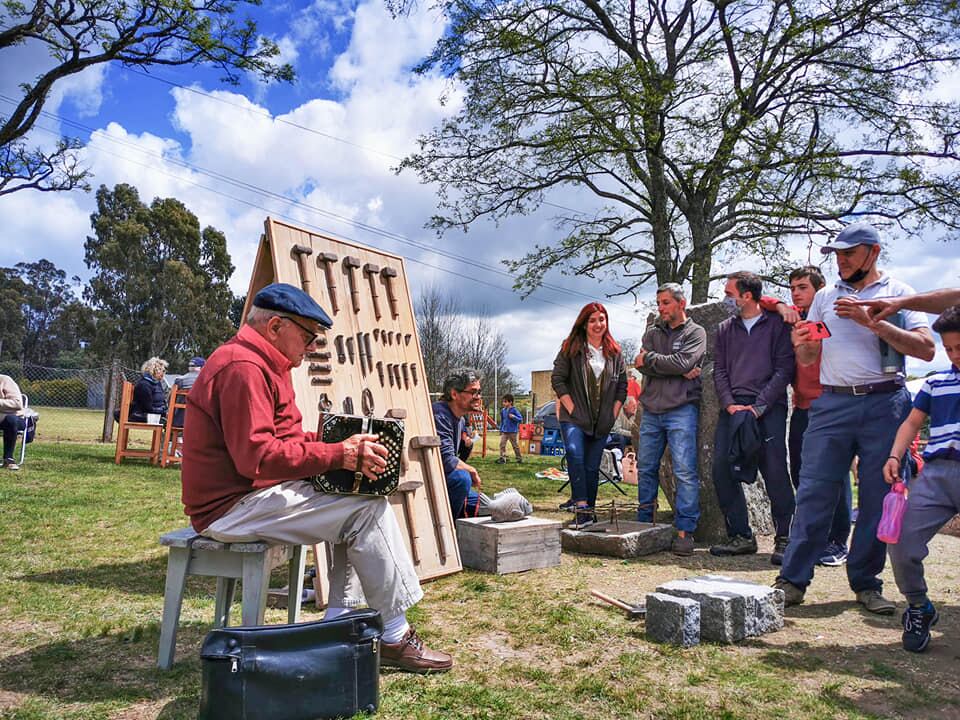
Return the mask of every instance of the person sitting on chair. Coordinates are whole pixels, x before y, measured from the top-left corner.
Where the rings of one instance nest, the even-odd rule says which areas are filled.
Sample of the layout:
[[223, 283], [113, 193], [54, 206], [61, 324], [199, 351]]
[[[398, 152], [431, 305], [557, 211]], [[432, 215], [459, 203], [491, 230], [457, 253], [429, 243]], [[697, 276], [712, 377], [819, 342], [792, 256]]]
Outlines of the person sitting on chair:
[[[161, 423], [165, 421], [167, 409], [166, 404], [166, 388], [163, 381], [168, 365], [166, 361], [156, 357], [152, 357], [143, 364], [141, 368], [142, 376], [134, 386], [132, 399], [128, 415], [128, 421], [143, 423], [147, 422], [149, 413], [161, 416]], [[114, 410], [114, 419], [119, 422], [120, 410]]]
[[[199, 356], [191, 359], [188, 365], [188, 372], [180, 377], [173, 383], [178, 393], [187, 393], [193, 385], [198, 377], [200, 371], [205, 363], [205, 359]], [[185, 414], [184, 410], [179, 408], [175, 410], [173, 422], [174, 427], [182, 428], [184, 424], [184, 418]]]
[[0, 430], [3, 436], [3, 468], [9, 470], [19, 470], [19, 465], [15, 462], [14, 455], [17, 433], [26, 429], [26, 419], [23, 415], [23, 396], [16, 382], [9, 376], [0, 374]]
[[343, 468], [375, 480], [387, 467], [388, 451], [373, 434], [357, 434], [338, 444], [318, 441], [315, 432], [304, 432], [290, 373], [318, 345], [320, 331], [333, 325], [328, 315], [310, 296], [294, 286], [280, 283], [265, 286], [253, 299], [252, 308], [237, 335], [213, 352], [187, 397], [189, 431], [184, 437], [181, 476], [185, 509], [196, 532], [226, 543], [258, 541], [304, 545], [328, 542], [333, 548], [326, 619], [333, 619], [365, 604], [380, 612], [385, 626], [380, 645], [381, 664], [419, 673], [448, 671], [454, 663], [450, 655], [426, 648], [406, 618], [406, 611], [424, 596], [393, 510], [385, 496], [329, 494], [317, 491], [310, 477]]
[[444, 381], [441, 398], [432, 405], [437, 434], [440, 439], [440, 452], [448, 490], [448, 497], [454, 519], [464, 517], [476, 510], [481, 483], [477, 470], [465, 461], [469, 456], [469, 447], [464, 440], [466, 417], [468, 413], [480, 411], [482, 404], [480, 380], [475, 370], [467, 368], [454, 369]]

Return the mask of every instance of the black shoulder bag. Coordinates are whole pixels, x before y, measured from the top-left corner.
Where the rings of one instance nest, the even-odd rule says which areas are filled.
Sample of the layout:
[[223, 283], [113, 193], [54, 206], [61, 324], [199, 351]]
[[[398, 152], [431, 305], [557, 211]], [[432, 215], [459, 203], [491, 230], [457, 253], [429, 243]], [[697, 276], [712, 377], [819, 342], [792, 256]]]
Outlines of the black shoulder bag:
[[202, 645], [202, 695], [198, 720], [314, 720], [322, 718], [348, 718], [360, 712], [374, 713], [379, 705], [379, 644], [383, 625], [378, 611], [362, 610], [349, 613], [333, 620], [287, 625], [218, 628], [209, 632]]

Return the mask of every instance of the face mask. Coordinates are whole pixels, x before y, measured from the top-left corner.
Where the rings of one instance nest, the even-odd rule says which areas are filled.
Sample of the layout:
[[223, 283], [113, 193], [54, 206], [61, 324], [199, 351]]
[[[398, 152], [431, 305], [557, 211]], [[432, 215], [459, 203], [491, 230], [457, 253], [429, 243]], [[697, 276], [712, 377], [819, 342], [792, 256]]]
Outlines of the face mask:
[[732, 316], [739, 316], [741, 313], [741, 308], [737, 304], [735, 298], [727, 296], [725, 296], [721, 302], [724, 309]]
[[863, 280], [867, 276], [872, 258], [872, 253], [869, 253], [866, 259], [859, 269], [854, 272], [849, 276], [841, 279], [845, 282], [851, 284], [855, 284]]

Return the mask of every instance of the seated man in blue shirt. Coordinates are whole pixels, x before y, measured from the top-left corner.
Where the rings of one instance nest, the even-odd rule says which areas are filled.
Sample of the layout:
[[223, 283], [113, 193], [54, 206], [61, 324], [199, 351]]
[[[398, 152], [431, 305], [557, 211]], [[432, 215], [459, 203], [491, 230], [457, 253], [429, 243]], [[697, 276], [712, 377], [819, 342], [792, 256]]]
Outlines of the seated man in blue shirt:
[[[476, 371], [468, 368], [460, 368], [453, 371], [444, 381], [441, 399], [432, 405], [437, 433], [440, 440], [440, 452], [448, 490], [448, 495], [454, 519], [468, 516], [476, 505], [481, 484], [479, 475], [475, 468], [463, 461], [469, 454], [469, 450], [461, 443], [466, 424], [465, 417], [472, 412], [480, 412], [482, 404], [480, 380]], [[477, 492], [471, 491], [472, 486]]]

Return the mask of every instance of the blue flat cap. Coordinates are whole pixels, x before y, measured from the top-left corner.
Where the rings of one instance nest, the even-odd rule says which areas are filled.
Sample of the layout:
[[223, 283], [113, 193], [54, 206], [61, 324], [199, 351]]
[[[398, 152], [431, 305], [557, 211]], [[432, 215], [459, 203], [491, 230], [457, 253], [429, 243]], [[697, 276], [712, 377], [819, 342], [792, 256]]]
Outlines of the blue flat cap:
[[189, 362], [189, 367], [195, 367], [199, 368], [204, 366], [206, 360], [202, 357], [198, 356], [192, 358]]
[[859, 245], [880, 245], [879, 233], [873, 226], [867, 223], [855, 223], [844, 228], [832, 242], [821, 247], [821, 253], [826, 254], [840, 250], [846, 250]]
[[263, 288], [254, 296], [253, 305], [260, 308], [292, 314], [316, 321], [325, 328], [332, 327], [333, 322], [328, 315], [314, 299], [297, 287], [284, 283], [274, 283]]

